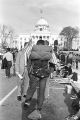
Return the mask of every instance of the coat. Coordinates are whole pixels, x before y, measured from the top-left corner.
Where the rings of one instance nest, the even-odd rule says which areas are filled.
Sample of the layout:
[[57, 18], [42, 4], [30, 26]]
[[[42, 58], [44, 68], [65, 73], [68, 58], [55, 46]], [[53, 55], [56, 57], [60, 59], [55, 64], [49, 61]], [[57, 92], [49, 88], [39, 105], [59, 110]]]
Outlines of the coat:
[[52, 47], [45, 45], [34, 45], [31, 52], [31, 59], [35, 59], [44, 60], [50, 60], [52, 56]]
[[[19, 72], [19, 74], [23, 75], [25, 71], [25, 55], [23, 49], [21, 52], [20, 50], [18, 54], [17, 54], [15, 66], [16, 72]], [[45, 91], [45, 98], [48, 98], [49, 94], [49, 80], [47, 80]], [[27, 88], [26, 91], [27, 91], [29, 84], [29, 78], [28, 78], [25, 76], [27, 78], [27, 82], [26, 87]], [[28, 76], [28, 70], [26, 75]], [[28, 66], [29, 66], [29, 65], [28, 64]]]
[[[18, 82], [21, 81], [21, 79], [23, 79], [22, 83], [23, 85], [22, 89], [22, 93], [24, 96], [28, 88], [29, 84], [29, 80], [27, 67], [25, 67], [25, 51], [23, 50], [21, 51], [19, 51], [16, 58], [15, 67], [16, 75], [17, 73], [19, 80], [18, 78]], [[20, 84], [22, 82], [18, 83]], [[27, 57], [27, 56], [26, 55], [26, 57]], [[19, 87], [18, 88], [19, 90]]]
[[27, 66], [27, 59], [28, 59], [31, 52], [32, 46], [33, 45], [28, 45], [30, 46], [25, 46], [27, 47], [18, 52], [16, 59], [15, 66], [16, 72], [17, 72], [21, 75], [23, 75], [25, 70], [25, 66]]
[[25, 74], [24, 73], [25, 67], [25, 57], [24, 50], [20, 51], [19, 51], [16, 58], [15, 67], [16, 72], [17, 72], [21, 75]]

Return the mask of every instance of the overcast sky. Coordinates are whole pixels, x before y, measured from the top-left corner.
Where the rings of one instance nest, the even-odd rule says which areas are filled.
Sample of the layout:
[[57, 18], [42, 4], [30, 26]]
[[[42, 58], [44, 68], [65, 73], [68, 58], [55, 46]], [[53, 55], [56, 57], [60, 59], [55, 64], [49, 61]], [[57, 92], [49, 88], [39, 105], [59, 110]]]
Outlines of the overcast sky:
[[40, 18], [41, 17], [40, 10], [41, 8], [43, 11], [43, 17], [46, 19], [50, 26], [50, 30], [54, 32], [52, 33], [59, 33], [62, 28], [66, 26], [76, 26], [80, 27], [80, 0], [0, 0], [0, 24], [5, 24], [9, 25], [13, 27], [17, 33], [26, 33], [30, 32], [34, 30], [34, 27], [37, 22]]

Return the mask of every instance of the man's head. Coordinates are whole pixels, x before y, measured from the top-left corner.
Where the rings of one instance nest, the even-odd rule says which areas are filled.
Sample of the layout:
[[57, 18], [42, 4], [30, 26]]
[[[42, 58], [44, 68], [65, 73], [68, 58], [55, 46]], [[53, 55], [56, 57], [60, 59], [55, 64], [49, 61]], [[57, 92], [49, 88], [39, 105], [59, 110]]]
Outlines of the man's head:
[[37, 45], [45, 45], [44, 40], [38, 40], [37, 43]]
[[10, 48], [7, 48], [8, 53], [10, 50]]

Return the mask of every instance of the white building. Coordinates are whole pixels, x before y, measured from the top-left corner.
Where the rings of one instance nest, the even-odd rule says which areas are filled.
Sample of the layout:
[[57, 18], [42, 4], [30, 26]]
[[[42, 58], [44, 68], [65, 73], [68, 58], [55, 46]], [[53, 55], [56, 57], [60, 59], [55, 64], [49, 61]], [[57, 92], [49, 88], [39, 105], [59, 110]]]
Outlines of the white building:
[[[24, 43], [29, 41], [31, 38], [33, 42], [35, 45], [36, 43], [39, 39], [45, 40], [48, 40], [50, 44], [54, 44], [54, 40], [56, 40], [57, 39], [58, 41], [58, 35], [56, 34], [51, 33], [50, 28], [48, 23], [45, 19], [41, 18], [40, 19], [35, 26], [35, 27], [32, 33], [27, 34], [27, 33], [20, 34], [18, 38], [17, 39], [17, 48], [20, 49], [21, 49], [21, 46], [23, 48], [24, 47]], [[15, 41], [14, 44], [16, 43]], [[14, 46], [16, 46], [15, 44]]]
[[79, 49], [80, 51], [80, 37], [76, 38], [74, 38], [72, 42], [72, 49]]

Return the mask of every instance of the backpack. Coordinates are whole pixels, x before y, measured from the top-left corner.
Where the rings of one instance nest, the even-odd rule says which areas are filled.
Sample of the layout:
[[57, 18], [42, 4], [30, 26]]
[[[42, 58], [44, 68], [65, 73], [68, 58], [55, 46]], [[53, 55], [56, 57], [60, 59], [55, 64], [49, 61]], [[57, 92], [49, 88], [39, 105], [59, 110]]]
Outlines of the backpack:
[[42, 78], [49, 77], [50, 73], [50, 70], [48, 65], [48, 61], [46, 60], [32, 60], [31, 65], [31, 69], [30, 73], [34, 75], [36, 77]]
[[8, 65], [8, 63], [6, 57], [2, 60], [1, 70], [2, 69], [6, 69]]
[[51, 46], [41, 45], [34, 45], [31, 52], [30, 58], [33, 59], [38, 59], [41, 60], [39, 59], [44, 60], [50, 60], [52, 56], [52, 47]]
[[49, 46], [43, 45], [38, 45], [40, 46], [36, 45], [34, 46], [33, 47], [30, 55], [31, 65], [30, 73], [37, 77], [42, 78], [49, 77], [50, 73], [49, 64], [49, 60], [51, 59], [52, 55], [51, 50], [53, 49]]

